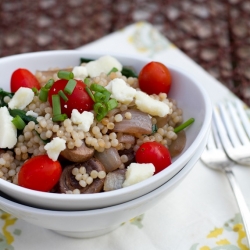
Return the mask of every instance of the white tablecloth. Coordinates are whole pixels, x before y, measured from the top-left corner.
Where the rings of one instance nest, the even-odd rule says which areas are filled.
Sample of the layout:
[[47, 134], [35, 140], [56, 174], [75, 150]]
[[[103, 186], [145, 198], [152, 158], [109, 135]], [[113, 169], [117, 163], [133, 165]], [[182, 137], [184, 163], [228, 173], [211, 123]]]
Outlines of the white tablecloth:
[[[144, 214], [125, 223], [116, 230], [104, 236], [88, 239], [77, 239], [65, 237], [48, 230], [31, 225], [0, 210], [0, 249], [17, 250], [44, 250], [93, 249], [116, 250], [152, 250], [156, 249], [169, 250], [226, 250], [247, 249], [245, 235], [236, 203], [229, 185], [224, 175], [207, 168], [199, 161], [181, 184], [168, 195], [153, 208]], [[232, 93], [195, 63], [158, 32], [150, 23], [141, 22], [132, 25], [92, 43], [77, 49], [88, 51], [97, 51], [106, 54], [110, 52], [122, 52], [127, 54], [145, 56], [161, 62], [175, 64], [191, 71], [194, 75], [206, 89], [214, 103], [222, 99], [235, 98]], [[250, 173], [250, 168], [236, 165], [235, 173], [248, 204], [250, 203], [249, 181]]]

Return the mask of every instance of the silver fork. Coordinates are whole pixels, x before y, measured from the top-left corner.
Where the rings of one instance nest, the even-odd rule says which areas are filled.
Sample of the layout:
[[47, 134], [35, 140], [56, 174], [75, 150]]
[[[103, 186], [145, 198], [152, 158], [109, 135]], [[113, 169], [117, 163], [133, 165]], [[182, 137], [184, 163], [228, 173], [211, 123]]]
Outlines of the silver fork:
[[250, 166], [250, 123], [242, 104], [240, 100], [236, 100], [230, 103], [230, 101], [221, 103], [218, 104], [218, 109], [221, 115], [221, 121], [219, 118], [217, 110], [215, 110], [215, 116], [216, 124], [220, 133], [220, 137], [224, 148], [229, 158], [239, 164], [244, 165]]
[[[210, 136], [209, 136], [207, 145], [201, 157], [201, 159], [205, 165], [216, 170], [219, 170], [225, 173], [226, 176], [232, 189], [238, 205], [242, 218], [243, 224], [245, 229], [247, 241], [250, 247], [250, 214], [249, 210], [236, 179], [234, 174], [232, 170], [232, 166], [236, 164], [228, 158], [225, 152], [221, 142], [225, 142], [226, 139], [227, 143], [231, 140], [227, 137], [227, 133], [225, 133], [225, 129], [223, 125], [222, 120], [219, 114], [217, 109], [214, 109], [213, 118]], [[250, 156], [250, 150], [249, 153]]]

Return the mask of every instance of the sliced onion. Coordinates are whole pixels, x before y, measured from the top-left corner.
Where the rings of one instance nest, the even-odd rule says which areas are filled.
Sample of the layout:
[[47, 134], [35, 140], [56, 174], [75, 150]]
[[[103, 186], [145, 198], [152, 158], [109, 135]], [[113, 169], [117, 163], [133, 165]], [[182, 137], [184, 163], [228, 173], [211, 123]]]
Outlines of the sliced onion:
[[118, 138], [118, 141], [122, 143], [126, 143], [127, 145], [127, 143], [132, 145], [135, 144], [135, 137], [133, 135], [127, 134], [120, 134], [122, 135], [118, 135], [117, 140]]
[[109, 191], [116, 190], [122, 188], [122, 185], [125, 179], [125, 175], [126, 171], [125, 169], [118, 169], [116, 170], [108, 173], [105, 179], [104, 184], [103, 190], [105, 191]]
[[[150, 118], [148, 114], [145, 113], [135, 109], [130, 109], [119, 113], [123, 116], [123, 120], [120, 122], [115, 123], [115, 127], [114, 127], [113, 131], [117, 132], [121, 132], [131, 134], [139, 133], [142, 134], [151, 134], [152, 132], [152, 123]], [[130, 112], [132, 116], [131, 119], [126, 119], [124, 116], [126, 112]]]
[[186, 134], [184, 130], [183, 130], [178, 133], [178, 136], [176, 140], [172, 141], [171, 146], [170, 144], [169, 149], [171, 157], [174, 157], [179, 155], [183, 150], [186, 144]]
[[116, 148], [110, 147], [112, 148], [106, 149], [102, 152], [95, 152], [95, 158], [96, 158], [102, 163], [105, 168], [107, 173], [115, 170], [121, 166], [122, 164], [120, 156]]

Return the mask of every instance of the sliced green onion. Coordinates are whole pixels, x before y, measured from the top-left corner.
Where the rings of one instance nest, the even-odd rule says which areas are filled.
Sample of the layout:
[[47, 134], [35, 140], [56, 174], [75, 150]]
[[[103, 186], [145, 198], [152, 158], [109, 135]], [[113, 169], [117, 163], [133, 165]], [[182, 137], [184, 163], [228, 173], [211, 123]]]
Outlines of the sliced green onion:
[[57, 122], [66, 120], [68, 118], [66, 114], [61, 114], [53, 116], [52, 121]]
[[116, 99], [111, 99], [106, 103], [107, 107], [108, 111], [109, 111], [117, 107], [118, 103]]
[[46, 84], [44, 87], [47, 89], [49, 89], [53, 86], [54, 82], [53, 78], [52, 80], [51, 78]]
[[74, 78], [74, 76], [73, 72], [66, 71], [60, 70], [59, 72], [58, 70], [57, 76], [58, 74], [58, 78], [62, 79], [69, 80]]
[[98, 84], [94, 83], [92, 84], [91, 84], [90, 88], [92, 91], [99, 92], [103, 92], [107, 90], [102, 86]]
[[121, 72], [122, 74], [123, 75], [127, 77], [133, 77], [138, 78], [138, 75], [131, 69], [127, 67], [123, 67]]
[[38, 89], [35, 87], [33, 87], [32, 90], [36, 96], [38, 93]]
[[89, 86], [90, 82], [90, 78], [85, 78], [84, 81], [85, 84]]
[[18, 109], [13, 109], [11, 110], [10, 108], [9, 112], [12, 117], [18, 116], [22, 117], [21, 118], [26, 124], [30, 122], [30, 121], [34, 121], [37, 124], [38, 123], [35, 117], [28, 115], [26, 115], [26, 111]]
[[97, 113], [96, 118], [99, 122], [103, 117], [105, 117], [108, 112], [108, 110], [106, 106], [107, 105], [105, 105], [101, 103], [96, 103], [94, 106], [94, 111]]
[[22, 130], [23, 130], [26, 125], [22, 118], [18, 115], [16, 116], [12, 119], [12, 122], [17, 129]]
[[152, 127], [152, 133], [156, 133], [158, 129], [158, 128], [156, 124], [153, 124]]
[[44, 87], [43, 87], [40, 89], [39, 98], [42, 102], [46, 102], [47, 101], [49, 89], [47, 89]]
[[66, 102], [68, 101], [68, 99], [64, 92], [63, 92], [61, 89], [58, 93], [61, 98]]
[[101, 102], [105, 103], [108, 102], [109, 99], [111, 94], [110, 92], [106, 90], [107, 91], [105, 91], [101, 93], [102, 92], [97, 92], [94, 94], [95, 102]]
[[113, 67], [107, 75], [109, 75], [113, 72], [117, 72], [119, 70], [117, 68]]
[[77, 83], [74, 79], [70, 79], [64, 89], [64, 92], [69, 95], [71, 95], [74, 90]]
[[86, 87], [85, 89], [86, 91], [94, 102], [95, 102], [95, 98], [92, 92], [89, 87]]
[[194, 118], [191, 118], [189, 119], [185, 122], [175, 128], [174, 127], [174, 132], [177, 133], [184, 129], [192, 124], [195, 120]]
[[58, 94], [54, 94], [56, 95], [52, 95], [52, 102], [53, 116], [56, 116], [61, 114], [61, 109], [60, 98]]

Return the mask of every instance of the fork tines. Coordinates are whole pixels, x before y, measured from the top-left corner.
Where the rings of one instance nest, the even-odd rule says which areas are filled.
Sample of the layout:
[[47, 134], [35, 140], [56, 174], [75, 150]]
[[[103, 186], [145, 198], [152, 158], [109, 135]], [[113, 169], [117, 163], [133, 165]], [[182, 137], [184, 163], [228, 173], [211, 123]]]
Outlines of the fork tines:
[[223, 102], [219, 103], [214, 109], [214, 120], [223, 146], [229, 158], [240, 164], [246, 165], [250, 165], [250, 122], [248, 117], [246, 113], [246, 109], [244, 109], [244, 104], [240, 100], [236, 99], [232, 101]]

